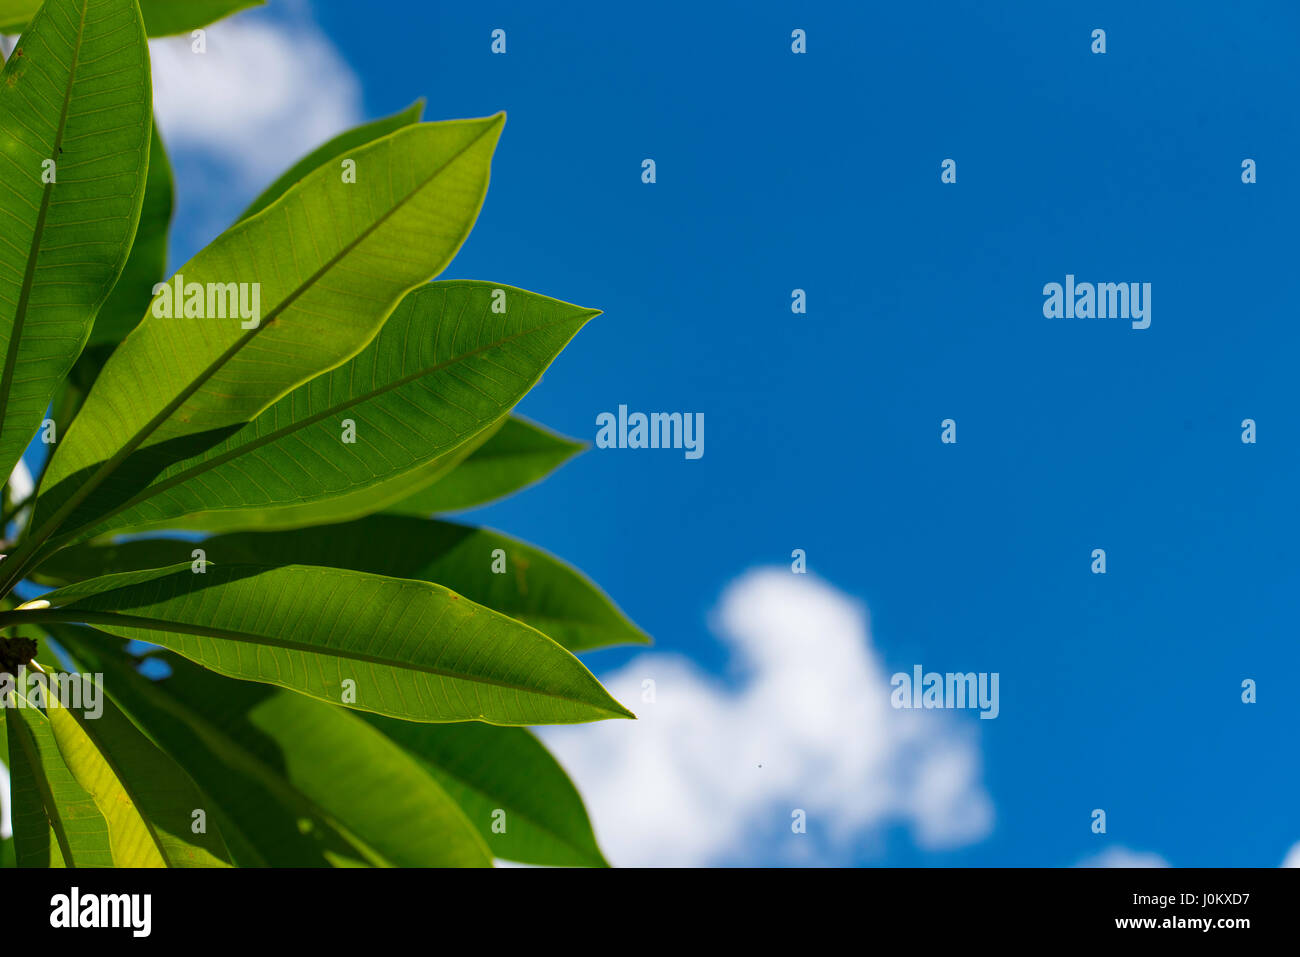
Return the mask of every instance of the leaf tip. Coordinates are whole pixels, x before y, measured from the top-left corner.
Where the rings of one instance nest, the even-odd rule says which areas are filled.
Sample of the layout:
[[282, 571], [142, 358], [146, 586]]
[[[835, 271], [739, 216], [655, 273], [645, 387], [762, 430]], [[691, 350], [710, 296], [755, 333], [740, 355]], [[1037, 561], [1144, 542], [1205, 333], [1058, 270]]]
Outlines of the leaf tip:
[[619, 702], [611, 698], [616, 708], [611, 709], [614, 716], [619, 718], [623, 718], [631, 720], [637, 720], [637, 716], [632, 711], [628, 709]]

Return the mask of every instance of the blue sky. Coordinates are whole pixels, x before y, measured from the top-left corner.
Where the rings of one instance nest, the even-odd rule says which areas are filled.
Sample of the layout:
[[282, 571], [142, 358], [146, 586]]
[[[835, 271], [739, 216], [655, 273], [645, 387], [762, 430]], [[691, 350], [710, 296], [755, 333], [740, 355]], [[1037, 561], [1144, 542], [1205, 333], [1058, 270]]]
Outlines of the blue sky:
[[[653, 655], [611, 650], [587, 657], [597, 674], [659, 674], [666, 699], [674, 677], [725, 710], [663, 724], [669, 754], [706, 740], [719, 758], [678, 767], [682, 804], [670, 786], [645, 815], [730, 814], [728, 835], [683, 862], [908, 865], [1067, 865], [1124, 847], [1181, 866], [1276, 865], [1300, 838], [1300, 775], [1291, 746], [1300, 717], [1295, 488], [1297, 477], [1291, 220], [1297, 207], [1294, 40], [1300, 13], [1292, 3], [1090, 3], [1086, 11], [1039, 3], [549, 5], [274, 1], [224, 28], [282, 30], [284, 63], [246, 63], [216, 90], [228, 143], [211, 148], [189, 133], [212, 115], [159, 121], [175, 155], [181, 197], [172, 250], [177, 264], [209, 239], [285, 164], [329, 132], [425, 98], [429, 120], [508, 112], [486, 205], [469, 242], [444, 276], [496, 280], [605, 310], [563, 354], [519, 411], [589, 442], [601, 411], [703, 412], [706, 454], [691, 462], [678, 450], [590, 450], [538, 487], [470, 516], [562, 555], [592, 575], [657, 642]], [[865, 602], [865, 677], [924, 669], [1000, 673], [1000, 716], [982, 722], [973, 711], [911, 715], [935, 723], [916, 738], [858, 706], [881, 688], [827, 692], [816, 677], [766, 698], [754, 690], [798, 658], [761, 659], [762, 624], [719, 608], [725, 593], [779, 611]], [[897, 776], [914, 739], [975, 762], [938, 816], [984, 807], [982, 822], [927, 840], [926, 784], [911, 782], [873, 811], [881, 777]], [[839, 730], [771, 747], [763, 800], [691, 776], [774, 739], [749, 732], [820, 695]], [[1151, 324], [1043, 318], [1043, 285], [1081, 281], [1152, 283]], [[296, 74], [312, 106], [265, 117], [254, 140], [240, 133], [239, 95]], [[617, 796], [632, 784], [583, 778], [604, 773], [586, 745], [555, 739], [584, 791]], [[793, 548], [806, 549], [810, 574], [789, 593], [770, 569], [788, 571]], [[795, 848], [784, 821], [800, 805], [813, 806], [807, 844]], [[887, 760], [854, 763], [882, 734], [892, 742]], [[618, 823], [592, 803], [601, 838], [619, 843]], [[807, 290], [808, 314], [791, 314], [792, 289]], [[493, 28], [507, 31], [507, 55], [489, 52]], [[1258, 444], [1241, 443], [1242, 419], [1258, 422]], [[957, 444], [940, 443], [942, 419], [957, 421]], [[1091, 574], [1092, 549], [1106, 549], [1107, 574]], [[1258, 704], [1240, 702], [1245, 678], [1258, 681]], [[1090, 832], [1092, 809], [1107, 811], [1107, 834]], [[807, 54], [791, 53], [792, 29], [807, 31]], [[1241, 183], [1244, 158], [1258, 163], [1258, 183]], [[642, 159], [656, 160], [657, 183], [641, 182]], [[940, 183], [945, 158], [957, 161], [957, 183]], [[1089, 51], [1095, 28], [1106, 30], [1106, 54]]]

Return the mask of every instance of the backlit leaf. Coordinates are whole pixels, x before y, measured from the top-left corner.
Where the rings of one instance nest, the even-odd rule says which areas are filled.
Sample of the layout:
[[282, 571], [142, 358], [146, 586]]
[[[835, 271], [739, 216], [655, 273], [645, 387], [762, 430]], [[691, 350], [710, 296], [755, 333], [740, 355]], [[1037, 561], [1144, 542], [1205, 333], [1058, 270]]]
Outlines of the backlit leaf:
[[135, 234], [144, 193], [151, 122], [150, 70], [143, 26], [134, 0], [47, 0], [0, 73], [0, 356], [0, 474], [8, 475], [40, 425], [57, 385], [73, 366], [91, 330], [93, 320], [121, 273]]

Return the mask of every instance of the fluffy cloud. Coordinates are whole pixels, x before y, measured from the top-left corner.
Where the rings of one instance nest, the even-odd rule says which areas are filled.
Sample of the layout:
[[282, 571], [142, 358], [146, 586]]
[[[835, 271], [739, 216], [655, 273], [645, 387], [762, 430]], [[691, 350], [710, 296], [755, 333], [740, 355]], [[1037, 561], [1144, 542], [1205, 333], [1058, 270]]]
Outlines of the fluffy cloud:
[[[876, 848], [881, 828], [895, 823], [907, 826], [920, 846], [935, 850], [981, 839], [992, 826], [992, 805], [980, 783], [980, 759], [972, 723], [938, 711], [898, 711], [891, 707], [889, 677], [871, 643], [865, 608], [823, 582], [783, 570], [758, 570], [732, 583], [723, 596], [712, 623], [731, 650], [739, 681], [726, 686], [676, 654], [647, 653], [601, 680], [639, 715], [639, 721], [544, 729], [542, 735], [581, 785], [601, 841], [613, 863], [627, 865], [695, 865], [744, 862], [847, 863]], [[793, 810], [807, 812], [807, 835], [791, 833]], [[655, 702], [642, 700], [646, 680], [654, 682]]]
[[1107, 849], [1099, 854], [1080, 862], [1076, 867], [1109, 868], [1164, 868], [1170, 866], [1166, 860], [1158, 854], [1147, 852], [1135, 852], [1123, 847], [1116, 846]]
[[288, 20], [275, 19], [256, 10], [208, 27], [205, 54], [194, 53], [188, 36], [150, 41], [156, 116], [164, 139], [172, 152], [197, 151], [228, 166], [241, 186], [262, 188], [296, 159], [336, 133], [361, 121], [361, 100], [359, 80], [330, 41], [299, 4]]
[[1291, 848], [1280, 866], [1287, 868], [1300, 868], [1300, 843], [1296, 843]]

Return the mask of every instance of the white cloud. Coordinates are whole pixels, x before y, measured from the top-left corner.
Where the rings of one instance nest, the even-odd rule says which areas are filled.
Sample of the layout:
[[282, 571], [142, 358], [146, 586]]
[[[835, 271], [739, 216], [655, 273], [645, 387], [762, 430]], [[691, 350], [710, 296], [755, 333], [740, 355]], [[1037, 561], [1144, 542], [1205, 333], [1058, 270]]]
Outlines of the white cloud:
[[1280, 866], [1286, 868], [1300, 868], [1300, 843], [1296, 843], [1291, 848]]
[[254, 11], [207, 27], [206, 54], [193, 53], [189, 36], [150, 40], [156, 117], [166, 144], [173, 151], [196, 150], [227, 165], [242, 185], [262, 188], [300, 156], [342, 130], [361, 121], [360, 83], [350, 67], [303, 7], [296, 6], [291, 20], [273, 19]]
[[[7, 767], [0, 763], [0, 840], [6, 839], [12, 836], [12, 830], [10, 780]], [[34, 480], [26, 463], [21, 458], [13, 470], [8, 481], [11, 500], [18, 501], [26, 499], [34, 489]], [[0, 733], [7, 733], [6, 729], [0, 727]], [[23, 513], [15, 518], [21, 517]]]
[[1099, 868], [1166, 868], [1170, 866], [1168, 862], [1158, 854], [1147, 852], [1136, 852], [1120, 846], [1115, 846], [1078, 863], [1076, 867]]
[[12, 500], [16, 502], [24, 500], [34, 491], [35, 486], [32, 474], [25, 461], [20, 459], [16, 464], [9, 478], [8, 483]]
[[[728, 688], [681, 656], [648, 652], [603, 680], [614, 695], [638, 713], [639, 721], [542, 729], [543, 736], [575, 778], [588, 803], [598, 835], [612, 863], [627, 865], [692, 865], [747, 862], [847, 863], [877, 848], [881, 827], [898, 823], [908, 826], [918, 844], [927, 849], [957, 846], [982, 838], [992, 825], [992, 805], [979, 780], [980, 759], [973, 725], [940, 711], [898, 711], [891, 707], [889, 677], [871, 643], [865, 607], [817, 579], [769, 569], [751, 572], [729, 585], [715, 614], [714, 626], [732, 650], [738, 683]], [[807, 812], [808, 834], [791, 834], [792, 810]], [[656, 703], [642, 701], [642, 682], [655, 681]]]

